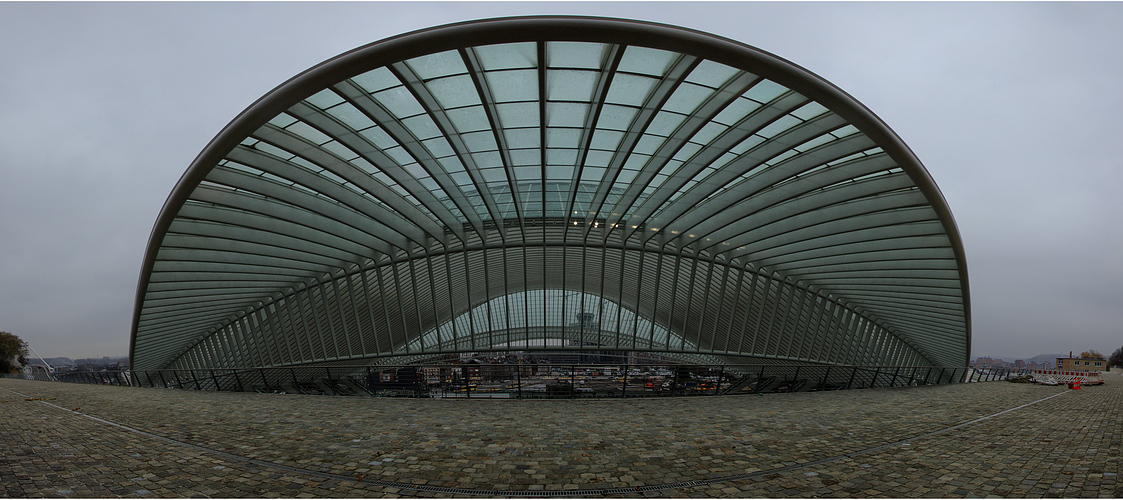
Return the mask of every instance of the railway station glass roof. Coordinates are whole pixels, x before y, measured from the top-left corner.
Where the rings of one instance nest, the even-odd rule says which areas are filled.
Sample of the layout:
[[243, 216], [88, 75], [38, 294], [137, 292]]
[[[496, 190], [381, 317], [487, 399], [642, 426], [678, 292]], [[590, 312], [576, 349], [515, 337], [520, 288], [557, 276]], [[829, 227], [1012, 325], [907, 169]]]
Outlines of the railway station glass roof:
[[[951, 214], [926, 170], [884, 123], [845, 93], [796, 65], [740, 43], [681, 28], [626, 21], [582, 18], [517, 18], [465, 23], [407, 34], [354, 50], [297, 76], [250, 107], [219, 135], [190, 167], [165, 206], [153, 231], [138, 292], [132, 349], [134, 368], [168, 367], [181, 360], [246, 354], [269, 343], [261, 329], [289, 303], [303, 313], [343, 314], [328, 303], [347, 294], [332, 287], [364, 288], [364, 298], [386, 290], [362, 273], [409, 260], [416, 267], [431, 256], [466, 251], [494, 240], [502, 246], [618, 246], [689, 255], [794, 286], [821, 302], [852, 310], [937, 365], [962, 366], [969, 346], [969, 301], [963, 250]], [[389, 347], [310, 352], [271, 353], [254, 363], [289, 364], [331, 359], [365, 359], [418, 348], [431, 335], [497, 296], [450, 290], [452, 280], [428, 290], [448, 295], [445, 313], [431, 311], [414, 334]], [[332, 330], [342, 343], [377, 336], [394, 325], [373, 319]], [[614, 301], [634, 315], [643, 310], [635, 300]], [[296, 336], [297, 321], [288, 318], [276, 329]], [[660, 335], [682, 335], [663, 323]]]

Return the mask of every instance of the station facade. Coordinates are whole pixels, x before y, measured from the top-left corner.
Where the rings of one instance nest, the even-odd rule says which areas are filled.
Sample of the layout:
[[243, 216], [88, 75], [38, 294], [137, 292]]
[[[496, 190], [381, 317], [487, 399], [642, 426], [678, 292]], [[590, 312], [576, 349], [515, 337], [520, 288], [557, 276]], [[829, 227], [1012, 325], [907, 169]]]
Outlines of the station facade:
[[648, 355], [694, 362], [966, 367], [970, 344], [969, 288], [964, 249], [951, 212], [927, 170], [897, 135], [872, 112], [830, 83], [791, 62], [739, 42], [684, 28], [618, 19], [563, 17], [529, 17], [475, 21], [417, 31], [360, 47], [309, 69], [259, 99], [224, 128], [188, 168], [163, 207], [150, 237], [138, 287], [131, 344], [133, 370], [316, 366], [407, 363], [476, 352], [571, 352], [575, 356]]

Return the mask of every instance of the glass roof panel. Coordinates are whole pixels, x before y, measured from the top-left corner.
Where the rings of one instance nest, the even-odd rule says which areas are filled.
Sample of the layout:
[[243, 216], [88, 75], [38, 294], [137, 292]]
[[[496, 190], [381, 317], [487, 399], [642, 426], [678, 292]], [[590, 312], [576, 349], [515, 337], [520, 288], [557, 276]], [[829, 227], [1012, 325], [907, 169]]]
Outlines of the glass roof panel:
[[637, 108], [609, 104], [604, 104], [596, 128], [623, 131], [627, 131], [639, 110]]
[[454, 155], [455, 153], [445, 137], [442, 135], [435, 138], [421, 141], [422, 143], [434, 158], [442, 158], [448, 156]]
[[790, 115], [785, 115], [766, 126], [757, 132], [758, 135], [767, 138], [771, 138], [784, 132], [802, 123], [802, 121], [795, 117]]
[[671, 66], [678, 58], [679, 54], [663, 50], [636, 46], [628, 46], [618, 67], [618, 71], [635, 73], [657, 77], [663, 77]]
[[597, 129], [593, 134], [592, 140], [590, 144], [590, 149], [601, 150], [615, 150], [624, 136], [624, 132], [615, 130]]
[[599, 73], [590, 71], [572, 70], [547, 70], [547, 99], [553, 101], [576, 101], [587, 102], [591, 100], [594, 89]]
[[686, 116], [681, 114], [664, 111], [659, 111], [648, 127], [645, 132], [662, 136], [669, 136], [685, 121]]
[[375, 122], [353, 105], [349, 103], [343, 103], [329, 109], [328, 113], [335, 117], [352, 129], [358, 131], [375, 126]]
[[827, 108], [815, 101], [811, 101], [798, 109], [791, 112], [791, 114], [803, 120], [809, 120], [822, 114], [828, 111]]
[[381, 67], [356, 76], [351, 78], [351, 81], [358, 85], [367, 92], [372, 94], [401, 84], [400, 80], [387, 68]]
[[739, 72], [737, 69], [723, 64], [708, 60], [703, 60], [685, 79], [685, 81], [714, 88], [718, 88]]
[[540, 136], [538, 128], [525, 128], [521, 129], [507, 129], [503, 132], [507, 142], [507, 147], [513, 149], [536, 148], [540, 146]]
[[598, 43], [576, 42], [552, 42], [547, 42], [547, 68], [601, 69], [607, 45]]
[[307, 98], [306, 101], [315, 106], [321, 109], [327, 109], [340, 103], [344, 102], [344, 99], [330, 89], [325, 89]]
[[474, 47], [473, 49], [485, 71], [510, 69], [537, 68], [537, 47], [535, 42], [522, 42], [518, 43], [499, 44]]
[[547, 146], [551, 148], [561, 148], [565, 147], [572, 148], [577, 148], [582, 134], [582, 130], [575, 128], [560, 128], [552, 127], [547, 130], [546, 138], [547, 140]]
[[655, 153], [658, 148], [666, 141], [665, 137], [648, 134], [644, 134], [633, 149], [634, 153], [650, 155]]
[[322, 148], [345, 160], [350, 160], [358, 157], [359, 155], [345, 145], [333, 140], [320, 146]]
[[748, 90], [743, 95], [760, 103], [767, 103], [787, 92], [787, 88], [766, 79], [761, 81]]
[[384, 108], [397, 118], [400, 119], [420, 114], [424, 112], [423, 108], [405, 86], [398, 86], [372, 94], [372, 95]]
[[380, 127], [375, 126], [361, 131], [360, 134], [377, 147], [383, 150], [397, 145], [396, 141]]
[[[541, 164], [541, 150], [537, 148], [525, 149], [511, 150], [509, 153], [512, 165], [533, 166], [538, 169]], [[540, 170], [535, 170], [538, 172], [537, 176], [540, 177]], [[524, 176], [520, 176], [520, 179], [527, 178]]]
[[280, 113], [275, 117], [268, 122], [268, 123], [276, 126], [282, 128], [286, 127], [291, 124], [298, 120], [294, 117], [286, 113]]
[[471, 77], [466, 74], [432, 80], [425, 83], [426, 87], [444, 109], [481, 104], [481, 100]]
[[472, 160], [478, 168], [497, 167], [503, 167], [502, 159], [498, 151], [488, 151], [490, 152], [472, 153], [471, 156]]
[[461, 134], [491, 129], [491, 124], [482, 106], [470, 106], [472, 107], [462, 108], [447, 111], [446, 115]]
[[640, 106], [646, 101], [647, 97], [658, 82], [657, 79], [643, 76], [626, 74], [617, 74], [613, 79], [605, 100], [606, 103], [634, 106]]
[[538, 101], [538, 79], [536, 70], [511, 70], [509, 71], [492, 71], [484, 73], [487, 82], [494, 102], [499, 103], [525, 101]]
[[588, 114], [591, 110], [591, 104], [568, 102], [549, 102], [547, 105], [547, 126], [552, 129], [558, 127], [583, 128], [584, 123]]
[[714, 121], [726, 125], [731, 126], [748, 116], [754, 111], [760, 108], [761, 104], [751, 100], [743, 98], [738, 98], [729, 103], [722, 111], [715, 116]]
[[697, 85], [686, 83], [682, 83], [675, 91], [665, 104], [662, 109], [669, 111], [681, 113], [689, 115], [694, 113], [701, 104], [714, 93], [713, 89]]
[[439, 53], [426, 55], [405, 61], [412, 71], [424, 80], [429, 80], [435, 78], [457, 74], [466, 73], [467, 70], [459, 53], [455, 50], [451, 50]]
[[409, 118], [403, 119], [402, 124], [407, 127], [410, 131], [417, 139], [422, 140], [443, 136], [436, 124], [429, 115], [420, 115]]
[[446, 157], [441, 157], [438, 161], [443, 168], [448, 172], [455, 174], [466, 171], [464, 165], [459, 156], [448, 156]]
[[331, 141], [332, 138], [303, 121], [298, 121], [286, 128], [286, 130], [305, 139], [316, 144], [322, 144]]
[[690, 140], [693, 142], [701, 144], [707, 144], [719, 135], [728, 129], [730, 127], [714, 122], [709, 122], [696, 132]]
[[520, 102], [518, 103], [509, 103], [496, 105], [499, 117], [499, 121], [502, 127], [509, 128], [535, 127], [539, 126], [539, 108], [537, 102]]

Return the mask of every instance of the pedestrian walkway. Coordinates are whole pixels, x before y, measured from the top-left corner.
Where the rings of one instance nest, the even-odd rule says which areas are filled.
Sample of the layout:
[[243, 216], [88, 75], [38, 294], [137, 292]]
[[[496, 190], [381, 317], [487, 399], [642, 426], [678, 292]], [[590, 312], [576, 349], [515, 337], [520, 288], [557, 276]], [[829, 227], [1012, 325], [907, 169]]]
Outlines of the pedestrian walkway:
[[205, 392], [0, 379], [0, 436], [6, 448], [0, 455], [1, 495], [12, 497], [464, 497], [468, 496], [571, 497], [1098, 497], [1123, 497], [1118, 478], [1123, 421], [1123, 377], [1109, 372], [1105, 385], [1074, 391], [1059, 387], [1001, 382], [830, 392], [656, 399], [534, 400], [400, 399]]

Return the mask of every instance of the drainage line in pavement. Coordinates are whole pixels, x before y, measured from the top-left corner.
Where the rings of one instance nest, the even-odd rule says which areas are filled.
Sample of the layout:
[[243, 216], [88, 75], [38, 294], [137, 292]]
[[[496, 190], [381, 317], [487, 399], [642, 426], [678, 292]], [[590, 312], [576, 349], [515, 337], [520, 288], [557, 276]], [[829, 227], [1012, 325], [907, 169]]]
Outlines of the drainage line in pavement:
[[[1036, 404], [1070, 392], [1065, 391], [1035, 401], [948, 427], [902, 440], [828, 458], [765, 470], [716, 478], [694, 480], [668, 484], [632, 487], [613, 487], [609, 488], [529, 491], [491, 490], [446, 487], [373, 480], [311, 470], [242, 456], [180, 441], [65, 408], [41, 399], [32, 399], [58, 409], [85, 417], [95, 421], [161, 441], [176, 444], [231, 460], [317, 477], [322, 479], [364, 483], [378, 486], [429, 492], [497, 497], [553, 497], [596, 496], [676, 489], [739, 481], [806, 468], [865, 455], [942, 434]], [[4, 388], [8, 391], [30, 400], [29, 396]]]

